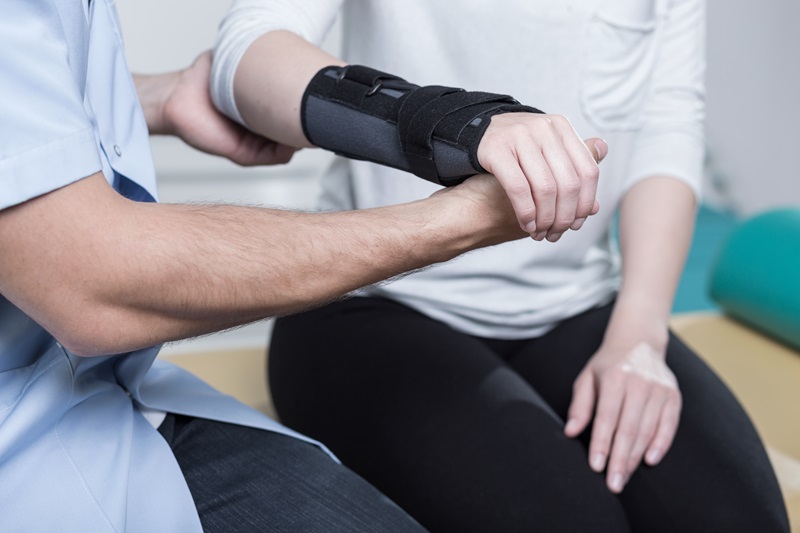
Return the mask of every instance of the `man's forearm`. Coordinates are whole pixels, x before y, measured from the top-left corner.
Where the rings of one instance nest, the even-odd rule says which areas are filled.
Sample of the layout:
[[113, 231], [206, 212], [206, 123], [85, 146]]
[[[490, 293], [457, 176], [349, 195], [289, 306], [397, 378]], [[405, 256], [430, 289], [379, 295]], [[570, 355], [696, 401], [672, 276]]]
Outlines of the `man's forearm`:
[[[693, 192], [687, 185], [675, 179], [667, 177], [654, 177], [642, 181], [632, 187], [621, 202], [619, 228], [623, 270], [622, 275], [622, 285], [609, 328], [612, 334], [627, 331], [631, 334], [640, 334], [656, 343], [666, 343], [667, 337], [666, 325], [691, 241], [695, 218], [696, 202]], [[638, 328], [643, 328], [638, 332], [631, 331]]]
[[134, 74], [133, 79], [148, 128], [151, 134], [170, 134], [168, 123], [164, 116], [164, 104], [178, 82], [179, 72], [172, 72], [163, 74], [149, 75]]
[[8, 252], [0, 260], [0, 292], [49, 330], [70, 349], [84, 356], [116, 353], [232, 327], [266, 317], [293, 312], [333, 299], [354, 289], [455, 256], [468, 250], [521, 236], [502, 191], [489, 177], [411, 204], [354, 212], [330, 213], [299, 213], [249, 207], [142, 204], [128, 201], [116, 194], [99, 174], [1, 213], [0, 241]]

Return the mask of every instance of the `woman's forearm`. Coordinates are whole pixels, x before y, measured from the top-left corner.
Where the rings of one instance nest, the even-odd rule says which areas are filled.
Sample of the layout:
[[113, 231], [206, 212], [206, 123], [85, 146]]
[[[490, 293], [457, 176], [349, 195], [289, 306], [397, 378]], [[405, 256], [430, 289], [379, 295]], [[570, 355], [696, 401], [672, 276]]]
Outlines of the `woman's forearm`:
[[300, 120], [300, 107], [303, 94], [313, 76], [323, 67], [331, 65], [344, 65], [345, 63], [293, 33], [281, 30], [267, 33], [258, 38], [247, 50], [238, 66], [234, 80], [234, 93], [237, 107], [248, 126], [254, 131], [278, 142], [296, 147], [306, 147], [311, 146], [303, 133]]
[[621, 202], [619, 214], [619, 231], [622, 260], [622, 285], [608, 330], [609, 334], [641, 335], [656, 345], [667, 343], [667, 324], [676, 290], [691, 242], [696, 211], [696, 201], [693, 191], [681, 181], [665, 176], [657, 176], [640, 181], [630, 189]]

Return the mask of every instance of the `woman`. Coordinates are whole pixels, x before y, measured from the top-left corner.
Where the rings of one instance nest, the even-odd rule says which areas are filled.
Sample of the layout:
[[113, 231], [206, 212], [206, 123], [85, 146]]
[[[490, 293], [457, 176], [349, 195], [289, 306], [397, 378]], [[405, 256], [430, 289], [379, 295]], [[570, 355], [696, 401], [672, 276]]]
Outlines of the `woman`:
[[[567, 128], [548, 138], [527, 116], [525, 128], [509, 125], [515, 114], [495, 116], [478, 150], [479, 163], [505, 185], [521, 224], [535, 240], [510, 242], [357, 294], [357, 298], [277, 321], [271, 345], [269, 376], [276, 408], [285, 423], [327, 443], [341, 458], [433, 531], [788, 531], [787, 518], [773, 472], [751, 423], [725, 386], [686, 346], [668, 332], [667, 319], [690, 241], [703, 161], [704, 2], [700, 0], [439, 2], [239, 0], [224, 23], [215, 53], [214, 96], [222, 111], [264, 135], [297, 147], [309, 144], [300, 132], [268, 126], [259, 118], [265, 107], [282, 106], [295, 118], [310, 72], [274, 79], [273, 72], [341, 64], [316, 48], [341, 10], [344, 26], [344, 59], [395, 74], [417, 83], [450, 85], [513, 95], [522, 102], [567, 115], [577, 132], [606, 136], [612, 148], [595, 193], [602, 210], [590, 218], [585, 205], [594, 192]], [[361, 161], [338, 160], [323, 180], [322, 209], [366, 208], [429, 196], [437, 187], [396, 170]], [[620, 252], [615, 251], [610, 235], [614, 209], [618, 209]], [[569, 173], [582, 185], [569, 187]]]

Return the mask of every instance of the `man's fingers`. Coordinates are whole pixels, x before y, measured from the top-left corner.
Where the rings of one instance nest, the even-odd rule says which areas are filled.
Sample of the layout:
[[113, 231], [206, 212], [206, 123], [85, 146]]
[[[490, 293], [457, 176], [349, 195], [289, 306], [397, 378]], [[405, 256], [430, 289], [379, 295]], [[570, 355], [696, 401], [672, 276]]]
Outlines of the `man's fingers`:
[[296, 148], [281, 144], [252, 133], [244, 131], [239, 139], [237, 144], [229, 150], [230, 154], [229, 159], [242, 166], [271, 165], [285, 164], [290, 161], [297, 150]]

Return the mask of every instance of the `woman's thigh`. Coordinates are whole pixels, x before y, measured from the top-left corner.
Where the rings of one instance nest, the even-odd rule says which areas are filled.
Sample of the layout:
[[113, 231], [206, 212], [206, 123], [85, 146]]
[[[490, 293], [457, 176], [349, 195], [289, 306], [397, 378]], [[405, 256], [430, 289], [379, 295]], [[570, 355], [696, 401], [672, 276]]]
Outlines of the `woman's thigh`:
[[275, 405], [283, 422], [325, 442], [346, 464], [373, 483], [432, 531], [628, 531], [627, 523], [618, 500], [605, 489], [602, 478], [585, 467], [583, 445], [562, 435], [562, 421], [530, 386], [483, 343], [391, 301], [368, 298], [357, 298], [277, 321], [271, 345], [269, 371]]
[[[632, 528], [636, 531], [660, 532], [675, 531], [788, 531], [788, 524], [781, 494], [763, 446], [750, 420], [726, 386], [681, 340], [671, 334], [666, 359], [677, 379], [683, 398], [681, 418], [673, 446], [657, 467], [639, 466], [620, 497]], [[600, 345], [611, 310], [611, 305], [574, 317], [543, 337], [531, 341], [507, 358], [509, 364], [536, 389], [560, 417], [565, 418], [570, 403], [574, 379]], [[579, 439], [587, 446], [590, 427]]]

